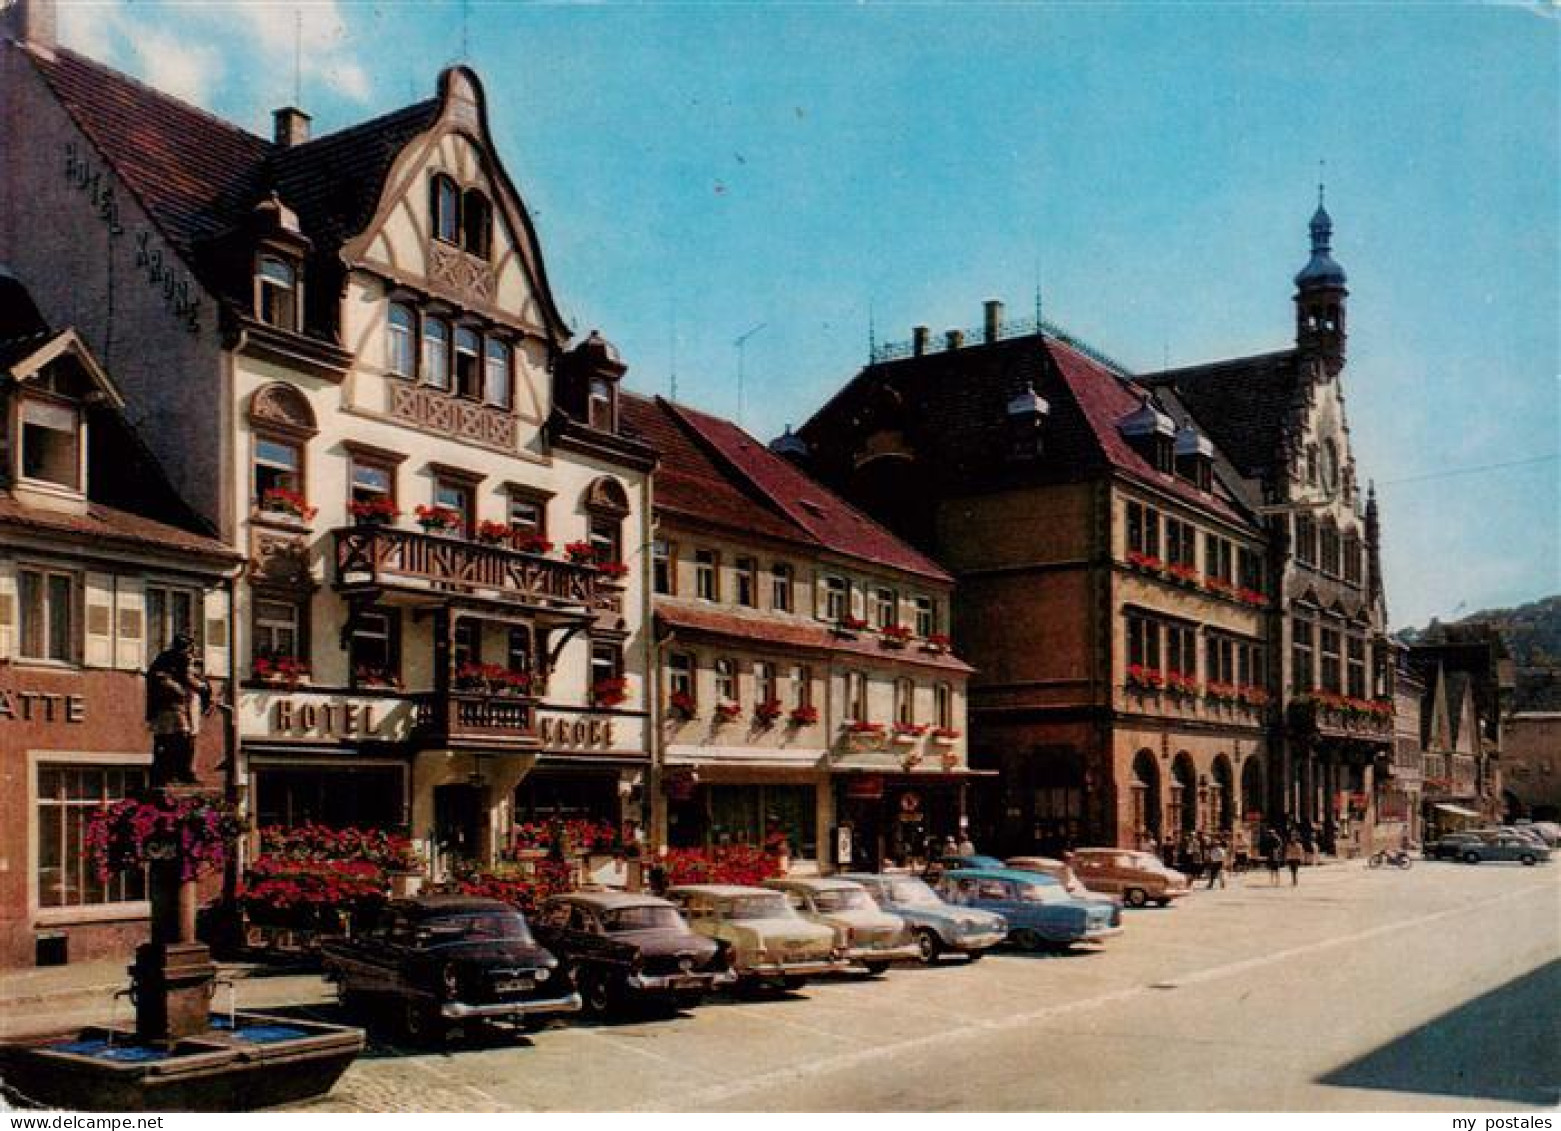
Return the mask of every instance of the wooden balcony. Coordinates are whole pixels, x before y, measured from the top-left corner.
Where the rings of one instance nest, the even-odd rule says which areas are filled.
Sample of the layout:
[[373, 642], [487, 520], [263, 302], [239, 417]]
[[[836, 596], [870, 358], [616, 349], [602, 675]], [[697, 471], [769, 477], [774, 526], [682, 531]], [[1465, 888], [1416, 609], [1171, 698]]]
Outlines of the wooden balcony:
[[381, 526], [364, 525], [334, 529], [336, 588], [347, 591], [358, 590], [423, 595], [438, 601], [456, 595], [511, 604], [530, 609], [556, 609], [593, 617], [601, 604], [598, 591], [602, 575], [593, 567], [555, 560], [509, 548]]
[[533, 698], [453, 691], [445, 694], [429, 693], [413, 696], [416, 709], [414, 738], [422, 746], [533, 748], [540, 745], [537, 729], [535, 702]]

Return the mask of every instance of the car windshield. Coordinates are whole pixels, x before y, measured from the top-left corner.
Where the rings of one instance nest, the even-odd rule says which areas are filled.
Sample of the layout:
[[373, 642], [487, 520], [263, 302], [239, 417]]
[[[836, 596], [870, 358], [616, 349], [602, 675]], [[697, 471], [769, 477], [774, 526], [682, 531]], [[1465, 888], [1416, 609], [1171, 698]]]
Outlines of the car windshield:
[[1026, 902], [1045, 903], [1066, 902], [1069, 898], [1059, 885], [1050, 884], [1025, 883], [1016, 885], [1017, 894], [1019, 899]]
[[675, 908], [656, 905], [642, 905], [619, 908], [602, 912], [601, 919], [604, 929], [609, 932], [672, 928], [680, 928], [685, 924]]
[[918, 879], [895, 880], [889, 887], [889, 898], [892, 903], [910, 906], [937, 907], [941, 905], [942, 901], [929, 885]]
[[865, 890], [857, 888], [836, 888], [820, 890], [813, 893], [813, 900], [818, 910], [824, 912], [871, 910], [875, 907]]
[[455, 942], [478, 942], [498, 940], [529, 941], [531, 937], [527, 925], [521, 915], [513, 912], [494, 911], [474, 914], [442, 916], [425, 920], [416, 927], [419, 940], [432, 946]]
[[746, 920], [776, 918], [791, 918], [796, 917], [785, 896], [777, 892], [772, 894], [744, 896], [733, 898], [726, 906], [726, 917], [733, 920]]

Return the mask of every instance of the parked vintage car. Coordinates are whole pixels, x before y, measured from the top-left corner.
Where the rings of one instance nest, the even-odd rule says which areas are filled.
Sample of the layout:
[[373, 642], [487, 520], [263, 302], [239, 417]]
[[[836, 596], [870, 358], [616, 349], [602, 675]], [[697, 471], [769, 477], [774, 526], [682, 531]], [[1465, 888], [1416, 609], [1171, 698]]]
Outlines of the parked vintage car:
[[585, 1010], [597, 1015], [611, 1014], [634, 1001], [654, 1001], [686, 1007], [696, 1006], [710, 990], [736, 981], [729, 966], [728, 945], [692, 931], [674, 904], [654, 896], [614, 892], [577, 892], [548, 898], [533, 917], [533, 929], [539, 941], [561, 960], [582, 997]]
[[1009, 927], [1008, 940], [1023, 949], [1100, 942], [1121, 932], [1119, 909], [1099, 901], [1070, 896], [1058, 882], [1044, 875], [1005, 869], [950, 870], [939, 882], [939, 891], [948, 902], [1002, 915]]
[[1428, 859], [1449, 860], [1460, 859], [1463, 851], [1468, 845], [1481, 843], [1483, 839], [1480, 834], [1473, 832], [1453, 832], [1444, 835], [1424, 845], [1423, 853]]
[[923, 880], [911, 875], [860, 873], [845, 873], [840, 878], [861, 884], [882, 910], [901, 917], [913, 931], [921, 962], [930, 964], [945, 952], [964, 954], [973, 961], [982, 957], [986, 950], [1003, 942], [1007, 935], [1007, 924], [1001, 915], [969, 908], [957, 907], [946, 902]]
[[1114, 848], [1080, 848], [1072, 852], [1070, 862], [1079, 878], [1090, 891], [1121, 896], [1129, 907], [1142, 907], [1151, 902], [1164, 906], [1190, 892], [1189, 880], [1185, 874], [1164, 864], [1158, 857], [1146, 852]]
[[765, 887], [785, 893], [804, 918], [834, 930], [837, 950], [847, 961], [861, 966], [874, 975], [883, 973], [895, 961], [919, 959], [919, 948], [904, 919], [881, 909], [862, 885], [840, 877], [797, 877], [766, 880]]
[[390, 902], [373, 927], [351, 938], [328, 939], [321, 946], [326, 975], [335, 982], [344, 1008], [353, 1015], [378, 1006], [394, 1009], [408, 1037], [421, 1041], [441, 1040], [453, 1024], [473, 1019], [514, 1022], [581, 1010], [582, 1000], [554, 956], [535, 941], [524, 918], [512, 906], [496, 900], [457, 896], [431, 896]]
[[1528, 838], [1503, 831], [1487, 838], [1477, 838], [1458, 845], [1456, 858], [1468, 864], [1475, 864], [1485, 861], [1517, 861], [1528, 867], [1550, 859], [1551, 849]]
[[1085, 895], [1089, 890], [1078, 877], [1069, 864], [1065, 861], [1043, 856], [1016, 856], [1006, 860], [1003, 866], [1015, 870], [1041, 873], [1052, 877], [1062, 884], [1065, 890], [1074, 895]]
[[667, 898], [683, 912], [693, 931], [727, 944], [739, 988], [766, 982], [794, 990], [803, 986], [809, 976], [845, 970], [848, 964], [837, 950], [834, 930], [803, 919], [782, 892], [749, 886], [712, 884], [679, 886], [667, 891]]

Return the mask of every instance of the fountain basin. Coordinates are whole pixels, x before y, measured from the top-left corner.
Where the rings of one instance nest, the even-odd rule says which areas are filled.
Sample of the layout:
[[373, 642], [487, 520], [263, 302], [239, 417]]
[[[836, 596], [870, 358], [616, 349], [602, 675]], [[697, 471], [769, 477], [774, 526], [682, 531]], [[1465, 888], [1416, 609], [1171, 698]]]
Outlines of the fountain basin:
[[162, 1045], [139, 1043], [133, 1031], [99, 1027], [85, 1029], [73, 1037], [2, 1050], [5, 1080], [33, 1102], [74, 1111], [243, 1111], [297, 1101], [327, 1093], [364, 1047], [363, 1030], [243, 1011], [214, 1017], [209, 1031]]

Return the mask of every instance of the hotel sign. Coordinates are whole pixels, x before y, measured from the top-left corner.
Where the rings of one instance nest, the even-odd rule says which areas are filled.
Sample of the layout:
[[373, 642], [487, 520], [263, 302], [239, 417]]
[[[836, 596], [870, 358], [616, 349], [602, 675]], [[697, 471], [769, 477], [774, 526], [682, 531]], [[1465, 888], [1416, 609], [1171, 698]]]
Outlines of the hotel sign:
[[271, 729], [274, 733], [289, 734], [307, 734], [346, 738], [368, 736], [376, 730], [375, 704], [343, 701], [330, 701], [279, 699], [272, 704], [270, 714]]

